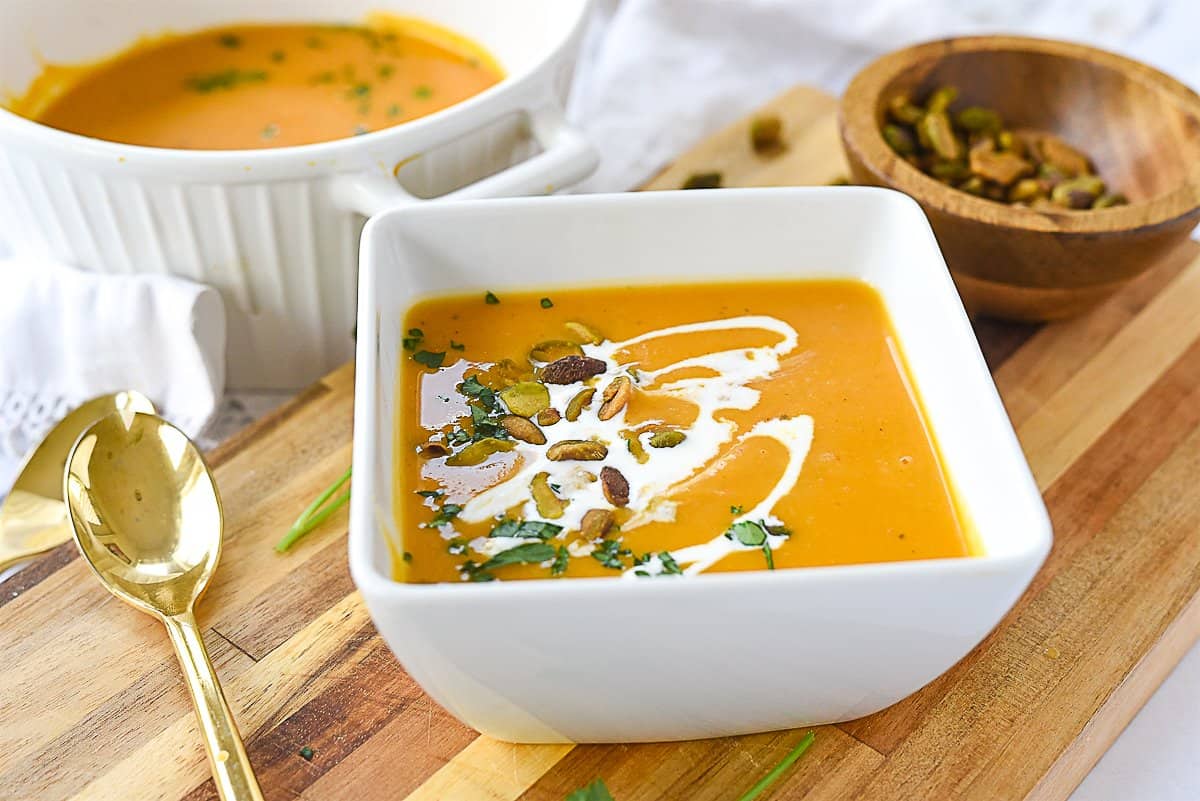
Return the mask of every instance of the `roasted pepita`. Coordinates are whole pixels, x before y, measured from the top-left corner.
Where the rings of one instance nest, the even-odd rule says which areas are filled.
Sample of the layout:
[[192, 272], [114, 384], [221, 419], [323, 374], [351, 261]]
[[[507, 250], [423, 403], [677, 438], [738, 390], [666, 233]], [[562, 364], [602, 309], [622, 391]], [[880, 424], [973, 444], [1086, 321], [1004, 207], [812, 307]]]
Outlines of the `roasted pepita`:
[[603, 421], [608, 420], [617, 415], [628, 403], [632, 395], [632, 383], [627, 376], [618, 376], [612, 380], [604, 390], [602, 396], [602, 403], [597, 413], [598, 418]]
[[549, 484], [549, 472], [538, 472], [533, 478], [530, 485], [530, 491], [539, 515], [546, 519], [551, 520], [561, 518], [569, 502], [559, 498]]
[[599, 344], [604, 341], [604, 337], [595, 329], [582, 322], [574, 321], [568, 321], [564, 325], [581, 344], [590, 344], [594, 345]]
[[653, 433], [649, 439], [649, 445], [654, 448], [674, 448], [686, 440], [686, 436], [683, 432], [676, 430], [662, 430]]
[[523, 381], [501, 390], [498, 394], [510, 412], [519, 416], [529, 418], [550, 406], [550, 398], [548, 389], [541, 383], [530, 381]]
[[528, 443], [538, 445], [545, 444], [547, 440], [545, 434], [528, 418], [514, 414], [502, 416], [499, 423], [512, 438]]
[[445, 463], [450, 466], [474, 466], [482, 463], [495, 453], [511, 451], [517, 444], [511, 440], [503, 440], [491, 437], [478, 440], [468, 445], [458, 452], [448, 457]]
[[582, 381], [607, 371], [607, 365], [604, 361], [590, 357], [571, 355], [555, 360], [541, 369], [541, 379], [546, 383], [558, 385], [566, 385]]
[[550, 426], [556, 424], [561, 418], [560, 413], [552, 407], [541, 410], [535, 417], [537, 424], [541, 426]]
[[564, 440], [551, 445], [545, 454], [551, 461], [600, 461], [607, 457], [608, 449], [603, 443], [587, 440]]
[[565, 416], [567, 420], [573, 422], [578, 419], [583, 410], [589, 407], [597, 389], [589, 387], [582, 390], [570, 399], [566, 408]]
[[600, 480], [604, 496], [614, 507], [624, 507], [628, 505], [630, 498], [630, 487], [628, 481], [620, 471], [610, 466], [604, 466], [600, 472]]
[[586, 512], [581, 521], [581, 536], [584, 540], [591, 541], [602, 537], [612, 528], [614, 521], [613, 511], [602, 509], [591, 509]]

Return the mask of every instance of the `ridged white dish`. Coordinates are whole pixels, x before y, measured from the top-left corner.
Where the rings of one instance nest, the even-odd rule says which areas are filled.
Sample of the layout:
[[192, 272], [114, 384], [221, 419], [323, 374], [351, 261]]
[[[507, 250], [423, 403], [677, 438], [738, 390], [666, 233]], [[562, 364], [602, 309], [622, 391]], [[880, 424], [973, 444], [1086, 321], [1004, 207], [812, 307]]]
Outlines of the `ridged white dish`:
[[[926, 219], [915, 202], [896, 192], [868, 187], [665, 192], [433, 204], [380, 215], [363, 234], [349, 567], [377, 627], [409, 673], [441, 704], [476, 730], [511, 741], [652, 741], [732, 735], [853, 719], [889, 706], [935, 678], [982, 640], [1026, 588], [1051, 547], [1050, 521]], [[870, 282], [882, 296], [965, 516], [983, 546], [979, 557], [634, 580], [586, 579], [423, 585], [393, 582], [388, 539], [401, 551], [405, 538], [429, 533], [396, 530], [394, 460], [417, 457], [395, 452], [404, 313], [423, 296], [454, 291], [529, 289], [552, 295], [558, 287], [849, 276]]]
[[[509, 74], [500, 84], [453, 107], [409, 123], [354, 138], [306, 146], [254, 151], [192, 151], [148, 148], [105, 142], [51, 129], [0, 109], [0, 236], [18, 256], [49, 257], [92, 271], [112, 273], [157, 272], [198, 280], [220, 289], [228, 311], [228, 381], [237, 388], [295, 388], [352, 357], [359, 233], [366, 215], [436, 196], [482, 197], [544, 193], [584, 178], [595, 166], [595, 152], [562, 121], [562, 110], [588, 0], [261, 0], [210, 0], [201, 4], [134, 0], [98, 4], [84, 0], [12, 0], [5, 5], [0, 33], [0, 89], [19, 94], [37, 74], [40, 60], [58, 63], [83, 62], [108, 55], [149, 32], [195, 29], [240, 21], [346, 21], [380, 10], [429, 19], [476, 40], [494, 54]], [[395, 180], [393, 167], [406, 162]]]

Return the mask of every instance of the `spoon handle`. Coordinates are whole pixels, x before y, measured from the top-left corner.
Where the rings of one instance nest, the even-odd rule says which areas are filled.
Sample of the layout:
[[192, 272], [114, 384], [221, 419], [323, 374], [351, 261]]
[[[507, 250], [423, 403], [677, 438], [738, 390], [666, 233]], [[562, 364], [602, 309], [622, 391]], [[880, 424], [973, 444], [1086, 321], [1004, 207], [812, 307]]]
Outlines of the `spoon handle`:
[[209, 658], [193, 614], [190, 610], [182, 614], [163, 619], [178, 658], [189, 690], [191, 694], [208, 754], [216, 788], [221, 801], [263, 801], [263, 797], [249, 761], [240, 735]]

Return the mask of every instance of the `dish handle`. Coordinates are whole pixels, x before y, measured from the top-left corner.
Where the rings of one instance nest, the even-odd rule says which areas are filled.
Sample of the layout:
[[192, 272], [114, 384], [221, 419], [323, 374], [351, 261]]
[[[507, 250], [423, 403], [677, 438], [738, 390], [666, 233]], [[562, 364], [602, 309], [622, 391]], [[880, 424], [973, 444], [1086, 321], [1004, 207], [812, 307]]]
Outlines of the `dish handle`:
[[[593, 171], [598, 163], [598, 154], [581, 133], [567, 124], [560, 108], [547, 106], [531, 114], [531, 131], [542, 151], [520, 163], [448, 193], [428, 200], [457, 200], [547, 194], [583, 179]], [[413, 202], [427, 201], [407, 191], [393, 178], [377, 174], [356, 174], [340, 177], [334, 191], [337, 202], [368, 217]]]

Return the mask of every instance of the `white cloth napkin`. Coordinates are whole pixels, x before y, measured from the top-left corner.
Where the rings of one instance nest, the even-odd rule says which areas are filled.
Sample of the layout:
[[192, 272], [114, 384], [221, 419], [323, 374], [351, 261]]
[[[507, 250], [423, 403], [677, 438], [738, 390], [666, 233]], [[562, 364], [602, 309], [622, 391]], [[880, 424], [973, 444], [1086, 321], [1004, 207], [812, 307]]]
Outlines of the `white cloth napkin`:
[[97, 275], [54, 264], [0, 260], [0, 498], [7, 492], [25, 453], [71, 408], [94, 396], [131, 387], [148, 396], [166, 417], [195, 437], [215, 411], [224, 389], [225, 316], [223, 303], [217, 291], [185, 280], [159, 275]]

